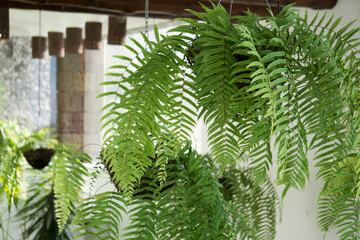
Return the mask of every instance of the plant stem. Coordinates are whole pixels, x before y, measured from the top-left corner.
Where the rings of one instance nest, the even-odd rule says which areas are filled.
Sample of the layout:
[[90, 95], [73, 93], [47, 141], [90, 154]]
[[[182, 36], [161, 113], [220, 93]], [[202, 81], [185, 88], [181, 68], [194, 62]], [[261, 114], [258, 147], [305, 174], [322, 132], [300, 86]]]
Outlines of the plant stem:
[[15, 240], [10, 234], [8, 231], [1, 227], [2, 231], [3, 239], [5, 239], [4, 234], [7, 234], [7, 237], [6, 238], [10, 237], [12, 240]]
[[0, 209], [0, 224], [2, 231], [2, 239], [5, 239], [5, 234], [4, 236], [5, 232], [2, 226], [3, 226], [3, 224], [2, 213], [1, 215], [2, 211]]
[[11, 216], [11, 209], [12, 211], [11, 200], [10, 203], [8, 214], [9, 215], [8, 218], [6, 232], [7, 236], [6, 234], [6, 240], [8, 240], [9, 234], [10, 236], [9, 231]]

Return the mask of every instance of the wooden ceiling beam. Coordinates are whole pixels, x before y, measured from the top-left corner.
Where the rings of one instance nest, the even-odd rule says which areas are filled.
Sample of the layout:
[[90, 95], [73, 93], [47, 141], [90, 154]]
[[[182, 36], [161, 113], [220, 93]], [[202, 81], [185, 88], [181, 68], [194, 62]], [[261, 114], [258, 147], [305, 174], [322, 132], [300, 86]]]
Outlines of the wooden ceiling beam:
[[[33, 9], [38, 9], [54, 11], [78, 12], [87, 13], [110, 14], [133, 16], [143, 16], [145, 5], [144, 0], [58, 0], [0, 0], [1, 6], [8, 8]], [[191, 9], [197, 11], [202, 11], [202, 8], [199, 4], [199, 2], [210, 8], [210, 4], [208, 0], [176, 0], [176, 3], [169, 3], [169, 0], [150, 0], [149, 9], [150, 13], [150, 17], [170, 18], [185, 17], [193, 16], [191, 14], [183, 9]], [[257, 13], [259, 15], [268, 15], [266, 0], [234, 0], [232, 11], [232, 15], [240, 15], [249, 8], [253, 12]], [[293, 2], [297, 2], [296, 6], [317, 9], [332, 9], [336, 4], [338, 0], [280, 0], [280, 4], [283, 6]], [[230, 7], [231, 0], [222, 0], [222, 5], [227, 9], [231, 8]], [[271, 7], [276, 8], [277, 6], [277, 0], [268, 0]]]

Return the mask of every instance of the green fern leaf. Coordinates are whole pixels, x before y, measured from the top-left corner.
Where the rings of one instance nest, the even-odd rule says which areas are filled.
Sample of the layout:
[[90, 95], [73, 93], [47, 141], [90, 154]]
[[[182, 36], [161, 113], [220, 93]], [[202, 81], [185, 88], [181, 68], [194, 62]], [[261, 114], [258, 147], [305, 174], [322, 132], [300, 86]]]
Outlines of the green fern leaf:
[[85, 182], [84, 178], [88, 175], [88, 171], [84, 164], [85, 163], [91, 163], [91, 158], [87, 154], [79, 152], [74, 151], [69, 147], [63, 145], [59, 145], [56, 152], [56, 156], [54, 160], [54, 169], [55, 167], [54, 179], [55, 210], [60, 234], [68, 220], [69, 216], [71, 212], [74, 208], [73, 204], [79, 202], [81, 198], [79, 192], [82, 188]]

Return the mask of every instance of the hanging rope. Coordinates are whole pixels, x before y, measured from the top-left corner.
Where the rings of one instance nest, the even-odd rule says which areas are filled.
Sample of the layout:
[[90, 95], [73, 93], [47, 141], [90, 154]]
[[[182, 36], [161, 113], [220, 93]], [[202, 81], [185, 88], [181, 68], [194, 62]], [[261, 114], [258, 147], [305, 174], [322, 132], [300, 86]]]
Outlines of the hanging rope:
[[268, 6], [272, 13], [272, 9], [271, 6], [268, 1], [269, 0], [265, 0]]
[[[145, 0], [145, 34], [148, 39], [149, 36], [149, 0]], [[146, 41], [145, 42], [145, 49], [149, 48], [148, 47], [148, 45]]]
[[230, 8], [229, 13], [229, 17], [231, 17], [233, 4], [234, 2], [234, 0], [231, 0]]
[[[39, 86], [38, 95], [38, 119], [37, 124], [38, 122], [38, 128], [40, 128], [40, 124], [41, 110], [41, 56], [39, 56], [39, 64], [38, 69], [39, 73], [38, 78], [38, 88]], [[39, 37], [38, 45], [39, 52], [41, 49], [41, 8], [39, 11]]]
[[148, 38], [148, 36], [149, 32], [148, 34], [149, 28], [148, 30], [149, 24], [149, 0], [145, 0], [145, 33]]

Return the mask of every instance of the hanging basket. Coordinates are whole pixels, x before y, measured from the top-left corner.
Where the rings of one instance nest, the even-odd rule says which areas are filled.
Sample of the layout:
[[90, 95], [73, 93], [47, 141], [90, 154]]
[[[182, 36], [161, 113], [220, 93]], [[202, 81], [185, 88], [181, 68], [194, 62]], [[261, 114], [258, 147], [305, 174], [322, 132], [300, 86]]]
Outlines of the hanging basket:
[[23, 154], [28, 163], [35, 169], [41, 170], [42, 169], [48, 165], [51, 159], [55, 153], [55, 150], [53, 149], [41, 148], [38, 149], [25, 151]]
[[[153, 179], [146, 175], [141, 178], [138, 184], [135, 184], [133, 197], [142, 197], [139, 199], [146, 200], [152, 200], [152, 198], [148, 197], [145, 196], [147, 195], [151, 195], [154, 193], [153, 192], [147, 189], [151, 187], [154, 188], [159, 188], [160, 186], [160, 181], [157, 181], [151, 185], [150, 183]], [[112, 167], [110, 167], [111, 163], [111, 159], [107, 160], [106, 162], [103, 155], [101, 151], [100, 156], [100, 158], [104, 164], [107, 171], [110, 177], [111, 183], [112, 181], [114, 185], [119, 192], [122, 192], [119, 187], [117, 182], [115, 180], [114, 176], [115, 174], [113, 170], [112, 172]], [[173, 184], [171, 185], [167, 185], [162, 187], [159, 192], [161, 193], [165, 191], [173, 186]], [[176, 160], [171, 160], [167, 163], [170, 164], [175, 164]], [[152, 162], [156, 162], [156, 158], [149, 157], [149, 160], [150, 158]]]
[[228, 177], [224, 176], [226, 177], [222, 176], [224, 177], [219, 177], [218, 180], [220, 184], [222, 187], [222, 193], [225, 200], [230, 201], [232, 200], [233, 190], [232, 190], [234, 186]]

